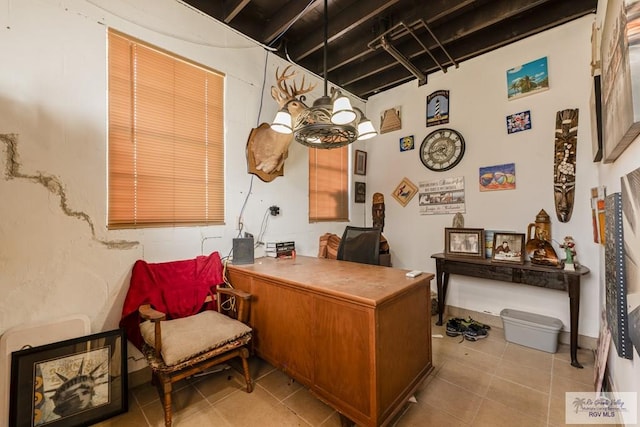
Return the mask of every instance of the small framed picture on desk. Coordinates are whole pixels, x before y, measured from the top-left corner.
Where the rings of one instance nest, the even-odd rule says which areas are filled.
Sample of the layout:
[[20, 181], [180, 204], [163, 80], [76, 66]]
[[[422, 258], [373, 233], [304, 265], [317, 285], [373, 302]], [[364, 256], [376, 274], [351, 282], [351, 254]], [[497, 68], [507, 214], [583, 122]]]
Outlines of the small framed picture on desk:
[[484, 258], [484, 229], [476, 228], [445, 228], [445, 255], [450, 256], [455, 256], [481, 258]]
[[507, 263], [524, 264], [525, 233], [518, 233], [496, 232], [494, 235], [492, 257], [492, 262], [500, 262]]

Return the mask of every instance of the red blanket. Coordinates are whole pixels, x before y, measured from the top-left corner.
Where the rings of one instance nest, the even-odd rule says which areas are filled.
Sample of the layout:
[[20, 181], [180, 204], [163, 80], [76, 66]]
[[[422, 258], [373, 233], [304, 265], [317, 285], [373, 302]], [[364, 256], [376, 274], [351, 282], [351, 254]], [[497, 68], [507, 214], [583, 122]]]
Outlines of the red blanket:
[[[138, 308], [144, 304], [150, 304], [154, 309], [167, 313], [167, 317], [171, 319], [189, 316], [197, 313], [202, 309], [207, 295], [215, 293], [216, 286], [223, 283], [223, 270], [221, 260], [218, 252], [214, 252], [208, 256], [199, 256], [194, 259], [157, 263], [148, 263], [142, 260], [136, 261], [133, 267], [130, 285], [124, 303], [120, 325], [126, 329], [128, 339], [140, 350], [143, 343], [139, 328], [140, 318]], [[212, 302], [208, 308], [215, 308]]]

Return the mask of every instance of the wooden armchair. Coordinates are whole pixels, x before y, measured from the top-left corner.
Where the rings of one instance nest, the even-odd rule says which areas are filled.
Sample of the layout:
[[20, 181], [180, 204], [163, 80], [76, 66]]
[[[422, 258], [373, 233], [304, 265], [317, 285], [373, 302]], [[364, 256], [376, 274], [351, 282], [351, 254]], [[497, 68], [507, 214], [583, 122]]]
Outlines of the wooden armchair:
[[144, 340], [143, 352], [152, 371], [152, 382], [157, 388], [164, 408], [165, 426], [170, 427], [172, 420], [172, 403], [171, 392], [173, 383], [236, 357], [241, 357], [247, 393], [252, 393], [253, 387], [247, 360], [249, 353], [247, 346], [251, 338], [251, 329], [247, 324], [249, 314], [250, 294], [239, 290], [217, 286], [216, 291], [218, 310], [206, 310], [191, 316], [166, 321], [167, 315], [154, 309], [148, 304], [141, 305], [138, 310], [142, 319], [147, 321], [140, 323], [140, 331]]

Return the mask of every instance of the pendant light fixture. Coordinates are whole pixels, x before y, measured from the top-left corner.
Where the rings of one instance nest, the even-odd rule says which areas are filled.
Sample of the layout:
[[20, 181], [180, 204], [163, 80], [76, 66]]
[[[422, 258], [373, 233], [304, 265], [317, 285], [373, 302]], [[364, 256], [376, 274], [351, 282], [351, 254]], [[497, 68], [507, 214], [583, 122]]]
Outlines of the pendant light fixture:
[[338, 148], [358, 140], [370, 139], [378, 134], [372, 123], [358, 107], [352, 107], [350, 100], [339, 90], [332, 88], [330, 97], [327, 93], [328, 86], [327, 73], [328, 27], [328, 0], [324, 0], [324, 46], [323, 59], [324, 95], [314, 101], [313, 106], [306, 108], [298, 114], [293, 121], [286, 105], [278, 112], [271, 128], [280, 133], [293, 133], [294, 138], [297, 142], [310, 147], [325, 149]]

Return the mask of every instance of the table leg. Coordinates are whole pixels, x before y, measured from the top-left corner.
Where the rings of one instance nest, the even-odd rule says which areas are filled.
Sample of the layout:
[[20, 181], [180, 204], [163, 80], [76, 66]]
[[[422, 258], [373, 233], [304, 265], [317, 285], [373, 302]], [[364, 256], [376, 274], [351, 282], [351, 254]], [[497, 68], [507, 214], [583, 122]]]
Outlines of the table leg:
[[438, 321], [435, 325], [443, 325], [443, 316], [445, 304], [447, 288], [448, 288], [449, 273], [443, 271], [443, 269], [439, 262], [437, 262], [437, 276], [436, 280], [437, 284], [438, 308]]
[[570, 317], [570, 345], [571, 365], [577, 368], [584, 368], [577, 360], [578, 338], [578, 326], [580, 298], [580, 278], [577, 276], [570, 276], [569, 279]]

